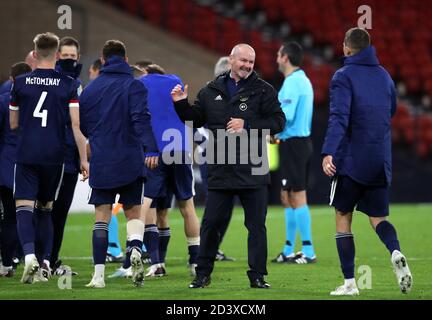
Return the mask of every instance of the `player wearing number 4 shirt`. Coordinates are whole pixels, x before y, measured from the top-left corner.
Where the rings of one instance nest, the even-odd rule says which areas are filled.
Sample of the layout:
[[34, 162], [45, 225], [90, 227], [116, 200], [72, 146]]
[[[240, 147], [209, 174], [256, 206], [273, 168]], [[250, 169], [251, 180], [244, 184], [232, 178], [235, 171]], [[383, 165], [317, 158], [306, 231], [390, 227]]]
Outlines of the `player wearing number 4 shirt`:
[[72, 78], [62, 75], [54, 70], [59, 43], [58, 37], [51, 33], [43, 33], [36, 36], [34, 40], [35, 48], [34, 54], [37, 61], [37, 67], [33, 72], [16, 78], [11, 92], [10, 111], [10, 125], [12, 130], [17, 130], [17, 159], [15, 167], [14, 184], [14, 197], [16, 202], [17, 222], [18, 233], [25, 257], [25, 267], [21, 282], [26, 283], [32, 283], [36, 281], [48, 281], [39, 273], [39, 268], [42, 263], [50, 264], [47, 258], [51, 251], [53, 231], [50, 213], [60, 185], [63, 173], [66, 115], [66, 110], [69, 109], [74, 135], [80, 154], [82, 172], [85, 180], [88, 175], [88, 165], [85, 153], [85, 139], [79, 128], [79, 103], [77, 97], [77, 82]]

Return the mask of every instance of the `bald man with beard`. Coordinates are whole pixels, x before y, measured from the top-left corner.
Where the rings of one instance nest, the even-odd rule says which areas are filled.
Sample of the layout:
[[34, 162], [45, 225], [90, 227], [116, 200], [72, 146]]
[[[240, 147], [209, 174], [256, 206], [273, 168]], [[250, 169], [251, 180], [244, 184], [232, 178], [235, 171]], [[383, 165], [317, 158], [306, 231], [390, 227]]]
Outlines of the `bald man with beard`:
[[[214, 144], [214, 154], [210, 154], [211, 146], [207, 150], [208, 176], [208, 195], [201, 227], [201, 242], [195, 278], [188, 288], [202, 288], [208, 286], [211, 281], [210, 276], [213, 270], [215, 257], [220, 241], [220, 226], [231, 210], [235, 196], [238, 196], [244, 210], [245, 225], [248, 230], [248, 259], [249, 269], [247, 273], [250, 283], [250, 287], [266, 289], [271, 286], [263, 279], [267, 272], [266, 266], [267, 254], [267, 240], [265, 223], [267, 211], [267, 188], [270, 181], [267, 161], [257, 164], [252, 147], [256, 147], [265, 159], [265, 135], [281, 132], [285, 124], [285, 116], [280, 107], [275, 89], [254, 72], [255, 50], [247, 44], [238, 44], [233, 48], [229, 57], [231, 69], [207, 84], [199, 93], [193, 105], [188, 103], [188, 86], [182, 87], [178, 84], [171, 92], [177, 114], [183, 122], [192, 121], [194, 129], [206, 125], [214, 139], [210, 139], [209, 144]], [[242, 139], [247, 139], [249, 147], [246, 154], [241, 142]], [[254, 170], [260, 165], [268, 168], [258, 173]], [[225, 145], [226, 141], [232, 142], [234, 137], [235, 144]], [[219, 158], [221, 154], [225, 154], [224, 160]], [[241, 137], [239, 143], [237, 137]]]

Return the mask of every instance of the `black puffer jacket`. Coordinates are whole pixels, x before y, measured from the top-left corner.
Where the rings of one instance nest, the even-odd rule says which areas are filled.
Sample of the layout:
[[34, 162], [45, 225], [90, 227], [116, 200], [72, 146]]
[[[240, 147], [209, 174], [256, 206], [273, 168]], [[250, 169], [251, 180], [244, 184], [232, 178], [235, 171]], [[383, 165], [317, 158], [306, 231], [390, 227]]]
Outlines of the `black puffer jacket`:
[[[256, 188], [270, 183], [268, 168], [265, 137], [261, 129], [267, 129], [267, 134], [275, 134], [282, 131], [285, 125], [285, 116], [280, 106], [275, 89], [268, 83], [263, 80], [254, 72], [250, 75], [242, 88], [230, 100], [226, 85], [226, 77], [230, 77], [228, 71], [206, 85], [198, 94], [193, 106], [189, 105], [187, 99], [182, 100], [175, 103], [175, 110], [182, 121], [193, 121], [193, 127], [198, 128], [206, 125], [209, 130], [213, 134], [215, 143], [210, 139], [207, 151], [208, 175], [208, 189], [233, 189]], [[231, 118], [241, 118], [245, 120], [245, 127], [246, 131], [242, 134], [228, 134], [225, 129]], [[234, 147], [229, 147], [229, 141], [236, 143]], [[248, 140], [248, 144], [241, 144]], [[255, 131], [250, 129], [260, 129]]]

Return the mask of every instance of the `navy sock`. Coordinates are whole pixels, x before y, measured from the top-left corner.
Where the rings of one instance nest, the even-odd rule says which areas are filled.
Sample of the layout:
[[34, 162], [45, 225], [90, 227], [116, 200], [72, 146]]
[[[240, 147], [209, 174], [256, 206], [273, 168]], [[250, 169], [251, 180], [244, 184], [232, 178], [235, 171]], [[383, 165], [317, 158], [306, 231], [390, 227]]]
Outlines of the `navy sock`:
[[20, 206], [16, 208], [17, 218], [17, 230], [19, 238], [23, 251], [23, 255], [34, 254], [35, 252], [35, 228], [33, 218], [33, 207], [27, 206]]
[[130, 248], [133, 249], [133, 248], [138, 250], [140, 253], [142, 250], [142, 246], [143, 242], [144, 241], [135, 239], [130, 241]]
[[162, 264], [163, 262], [164, 264], [167, 251], [168, 245], [170, 238], [171, 234], [169, 226], [168, 228], [162, 228], [158, 229], [159, 231], [159, 257]]
[[130, 242], [128, 239], [126, 242], [126, 254], [125, 258], [123, 262], [123, 267], [124, 269], [128, 269], [131, 265], [130, 259], [131, 251], [131, 247]]
[[197, 262], [199, 251], [199, 245], [188, 245], [189, 259], [189, 264], [196, 264]]
[[386, 221], [381, 221], [376, 227], [376, 232], [381, 240], [386, 246], [390, 253], [391, 255], [394, 250], [396, 250], [400, 251], [400, 247], [396, 231], [394, 227], [390, 222]]
[[12, 266], [12, 261], [14, 253], [15, 248], [18, 242], [17, 225], [16, 223], [2, 223], [1, 227], [0, 238], [1, 256], [2, 260], [2, 264], [7, 267]]
[[335, 237], [342, 271], [345, 279], [350, 279], [354, 278], [354, 268], [355, 246], [354, 241], [353, 234], [349, 233], [337, 233]]
[[35, 208], [34, 212], [35, 216], [36, 226], [36, 255], [39, 262], [42, 265], [44, 259], [50, 260], [50, 257], [53, 245], [53, 237], [54, 233], [53, 228], [53, 224], [51, 214], [52, 209], [43, 209]]
[[144, 241], [148, 254], [149, 253], [152, 266], [154, 264], [160, 263], [159, 250], [159, 234], [157, 226], [154, 224], [150, 224], [145, 226]]
[[104, 222], [96, 222], [94, 225], [92, 242], [93, 246], [93, 259], [95, 265], [101, 264], [105, 264], [108, 245], [108, 224]]

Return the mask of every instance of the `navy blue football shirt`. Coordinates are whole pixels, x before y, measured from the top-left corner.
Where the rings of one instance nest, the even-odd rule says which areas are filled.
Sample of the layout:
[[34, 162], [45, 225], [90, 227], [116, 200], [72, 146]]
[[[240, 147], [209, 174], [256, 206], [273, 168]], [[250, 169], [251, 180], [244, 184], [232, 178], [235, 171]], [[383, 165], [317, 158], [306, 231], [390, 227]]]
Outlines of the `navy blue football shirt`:
[[32, 72], [16, 78], [11, 91], [10, 110], [19, 110], [19, 126], [17, 146], [17, 163], [22, 164], [38, 164], [49, 165], [62, 164], [64, 160], [65, 130], [66, 120], [65, 112], [71, 107], [79, 107], [77, 91], [78, 85], [77, 81], [70, 77], [61, 74], [53, 69], [37, 69]]

